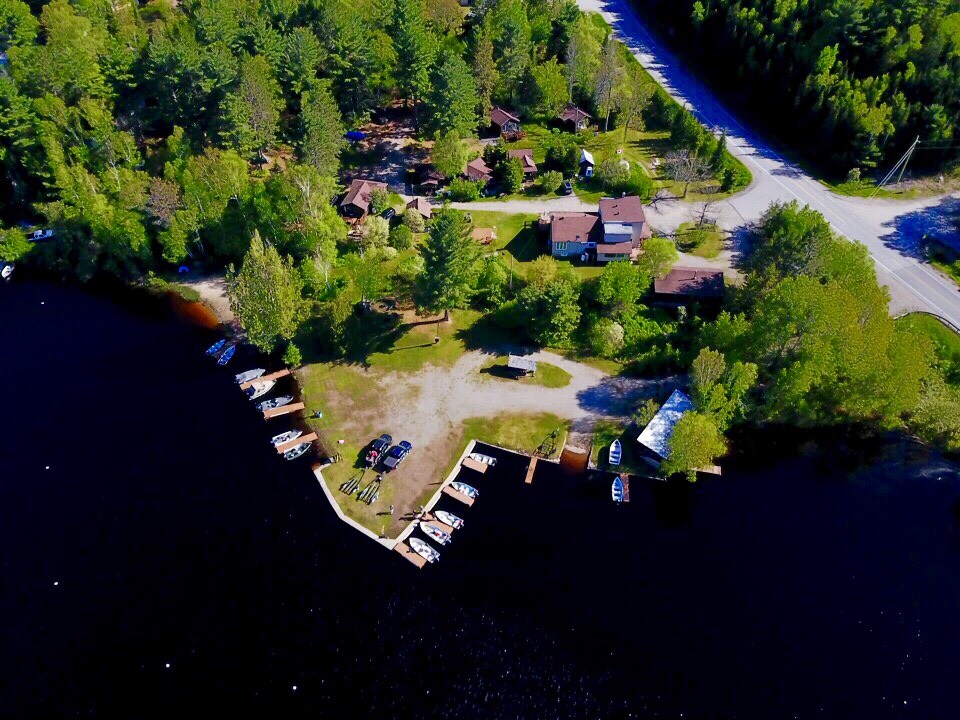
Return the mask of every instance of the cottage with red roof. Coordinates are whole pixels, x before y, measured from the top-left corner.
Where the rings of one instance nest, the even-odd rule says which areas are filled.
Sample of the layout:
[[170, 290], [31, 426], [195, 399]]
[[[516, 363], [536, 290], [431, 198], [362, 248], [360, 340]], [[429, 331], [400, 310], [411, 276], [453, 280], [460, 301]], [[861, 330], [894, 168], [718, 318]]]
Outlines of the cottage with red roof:
[[573, 258], [582, 257], [599, 262], [608, 262], [618, 260], [636, 260], [643, 240], [649, 238], [652, 234], [638, 196], [600, 199], [600, 214], [555, 212], [549, 216], [551, 254], [558, 258]]
[[525, 176], [537, 174], [538, 169], [533, 157], [533, 149], [519, 149], [517, 150], [509, 150], [507, 155], [511, 158], [517, 158], [521, 160], [522, 165]]
[[343, 215], [354, 218], [362, 218], [368, 213], [372, 194], [377, 189], [387, 190], [387, 184], [385, 183], [358, 178], [353, 180], [346, 194], [340, 204], [340, 208]]

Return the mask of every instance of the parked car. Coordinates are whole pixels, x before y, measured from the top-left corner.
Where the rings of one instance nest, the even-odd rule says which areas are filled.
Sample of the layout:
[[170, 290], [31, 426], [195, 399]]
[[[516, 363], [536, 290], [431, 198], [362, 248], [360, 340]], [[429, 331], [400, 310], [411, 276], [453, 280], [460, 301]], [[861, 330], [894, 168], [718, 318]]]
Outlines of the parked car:
[[387, 472], [396, 469], [405, 458], [412, 451], [412, 445], [406, 441], [402, 441], [392, 448], [387, 455], [383, 463]]
[[367, 454], [365, 459], [368, 466], [372, 467], [376, 465], [380, 460], [392, 443], [392, 437], [385, 433], [371, 443], [370, 449]]
[[572, 182], [568, 180], [565, 180], [562, 186], [561, 193], [564, 195], [570, 195], [573, 193], [573, 189]]
[[381, 213], [381, 217], [388, 220], [392, 219], [396, 215], [396, 211], [392, 208], [388, 208]]

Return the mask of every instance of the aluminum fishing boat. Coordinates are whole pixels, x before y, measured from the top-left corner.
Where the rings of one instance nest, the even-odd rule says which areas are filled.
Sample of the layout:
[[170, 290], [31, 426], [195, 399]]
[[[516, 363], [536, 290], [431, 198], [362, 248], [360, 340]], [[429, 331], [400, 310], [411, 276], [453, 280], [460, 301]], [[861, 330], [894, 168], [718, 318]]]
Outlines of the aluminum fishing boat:
[[619, 439], [613, 441], [609, 449], [608, 458], [608, 462], [610, 466], [619, 466], [622, 459], [622, 446]]
[[242, 384], [256, 379], [262, 376], [266, 371], [262, 368], [255, 368], [235, 375], [235, 379], [238, 384]]
[[254, 400], [268, 393], [276, 384], [276, 380], [268, 380], [268, 381], [256, 383], [249, 387], [245, 392], [250, 400]]
[[418, 554], [429, 562], [434, 563], [438, 561], [440, 557], [439, 553], [425, 541], [418, 538], [410, 538], [409, 543], [412, 549]]
[[475, 488], [463, 482], [456, 481], [451, 483], [451, 487], [461, 493], [473, 499], [477, 498], [479, 494]]
[[436, 511], [434, 514], [439, 521], [455, 529], [461, 529], [464, 525], [464, 521], [459, 517], [446, 511]]
[[420, 529], [429, 537], [440, 545], [447, 545], [452, 539], [451, 535], [437, 527], [433, 525], [420, 522], [419, 525]]
[[613, 480], [611, 491], [613, 501], [617, 503], [622, 503], [624, 499], [624, 486], [622, 480], [618, 477]]
[[286, 395], [287, 396], [282, 396], [261, 402], [256, 406], [259, 411], [263, 412], [267, 410], [277, 408], [283, 406], [292, 402], [293, 398], [292, 396]]
[[306, 442], [298, 445], [283, 454], [284, 460], [293, 460], [298, 458], [305, 454], [313, 444], [310, 442]]
[[497, 458], [487, 455], [479, 453], [470, 453], [469, 457], [474, 460], [478, 462], [486, 464], [490, 466], [495, 466], [497, 462]]
[[303, 435], [301, 430], [291, 430], [279, 434], [272, 437], [270, 441], [275, 447], [293, 440]]

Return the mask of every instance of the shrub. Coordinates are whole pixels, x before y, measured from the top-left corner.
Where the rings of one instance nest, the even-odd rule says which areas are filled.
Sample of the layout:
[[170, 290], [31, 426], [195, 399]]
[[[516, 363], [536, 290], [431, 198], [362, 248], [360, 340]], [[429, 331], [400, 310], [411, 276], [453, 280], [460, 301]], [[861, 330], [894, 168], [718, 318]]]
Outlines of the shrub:
[[549, 168], [556, 169], [566, 176], [571, 176], [576, 174], [579, 168], [579, 160], [580, 154], [576, 137], [571, 135], [554, 130], [543, 142], [546, 149], [546, 163]]
[[561, 186], [563, 182], [563, 177], [561, 173], [553, 170], [548, 170], [540, 175], [538, 182], [543, 191], [547, 193], [556, 192]]
[[412, 208], [405, 210], [402, 223], [413, 232], [418, 233], [424, 232], [425, 228], [425, 218], [416, 210]]
[[388, 241], [390, 229], [389, 222], [385, 219], [376, 215], [368, 215], [362, 222], [360, 228], [360, 243], [364, 250], [368, 250], [385, 246]]
[[592, 350], [598, 356], [609, 358], [617, 357], [624, 345], [624, 327], [611, 319], [602, 318], [590, 328], [589, 339]]
[[370, 209], [371, 213], [378, 215], [390, 206], [390, 194], [386, 189], [378, 188], [372, 191], [370, 199]]
[[631, 168], [621, 162], [617, 156], [613, 156], [605, 159], [597, 166], [595, 174], [598, 181], [608, 190], [619, 190], [629, 183], [631, 176]]
[[296, 367], [302, 364], [302, 354], [297, 345], [290, 341], [287, 346], [284, 353], [283, 360], [285, 364], [291, 367]]
[[481, 181], [472, 181], [462, 178], [455, 178], [451, 183], [449, 189], [451, 198], [455, 201], [476, 201], [482, 196], [483, 184]]
[[513, 193], [519, 192], [523, 185], [525, 174], [524, 174], [522, 161], [518, 158], [510, 158], [506, 163], [502, 165], [503, 179], [504, 184], [508, 192]]
[[413, 244], [413, 233], [406, 223], [395, 227], [390, 231], [389, 240], [389, 245], [399, 251], [403, 251], [409, 249]]

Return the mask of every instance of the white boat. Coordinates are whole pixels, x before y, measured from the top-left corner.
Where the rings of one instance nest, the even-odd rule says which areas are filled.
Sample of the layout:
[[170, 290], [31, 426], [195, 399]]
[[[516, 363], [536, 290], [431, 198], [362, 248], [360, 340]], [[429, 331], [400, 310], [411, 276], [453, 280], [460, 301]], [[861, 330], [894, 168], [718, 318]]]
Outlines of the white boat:
[[310, 442], [306, 442], [298, 445], [284, 453], [283, 454], [284, 459], [289, 460], [293, 460], [300, 457], [308, 451], [313, 444]]
[[457, 481], [451, 483], [451, 487], [461, 493], [473, 499], [477, 498], [479, 494], [475, 488], [465, 483]]
[[286, 395], [287, 396], [282, 396], [261, 402], [257, 405], [257, 409], [263, 412], [267, 410], [283, 406], [292, 402], [293, 398], [292, 396]]
[[622, 446], [619, 439], [613, 441], [609, 449], [608, 458], [608, 464], [614, 467], [619, 466], [622, 459]]
[[235, 379], [238, 384], [242, 384], [256, 379], [262, 376], [266, 371], [262, 368], [256, 368], [235, 375]]
[[497, 462], [497, 458], [487, 455], [479, 453], [472, 453], [468, 456], [472, 459], [478, 462], [486, 464], [490, 466], [495, 466]]
[[14, 271], [15, 267], [13, 264], [5, 264], [0, 271], [0, 276], [5, 280], [9, 279], [12, 275]]
[[451, 535], [437, 527], [433, 525], [420, 522], [419, 525], [420, 529], [429, 537], [439, 544], [444, 545], [448, 544], [452, 539]]
[[440, 554], [426, 542], [418, 538], [410, 538], [409, 543], [412, 549], [418, 554], [429, 562], [434, 563], [438, 561], [440, 557]]
[[302, 434], [302, 430], [290, 430], [272, 437], [271, 442], [275, 447], [293, 440], [301, 436]]
[[436, 518], [441, 522], [455, 529], [459, 529], [463, 527], [464, 521], [459, 517], [451, 513], [444, 511], [436, 511], [435, 514]]
[[255, 383], [245, 391], [247, 394], [250, 400], [254, 400], [268, 393], [276, 384], [276, 380], [269, 380], [264, 382]]
[[622, 503], [624, 500], [624, 485], [621, 479], [618, 477], [613, 480], [611, 489], [612, 499], [615, 503]]

